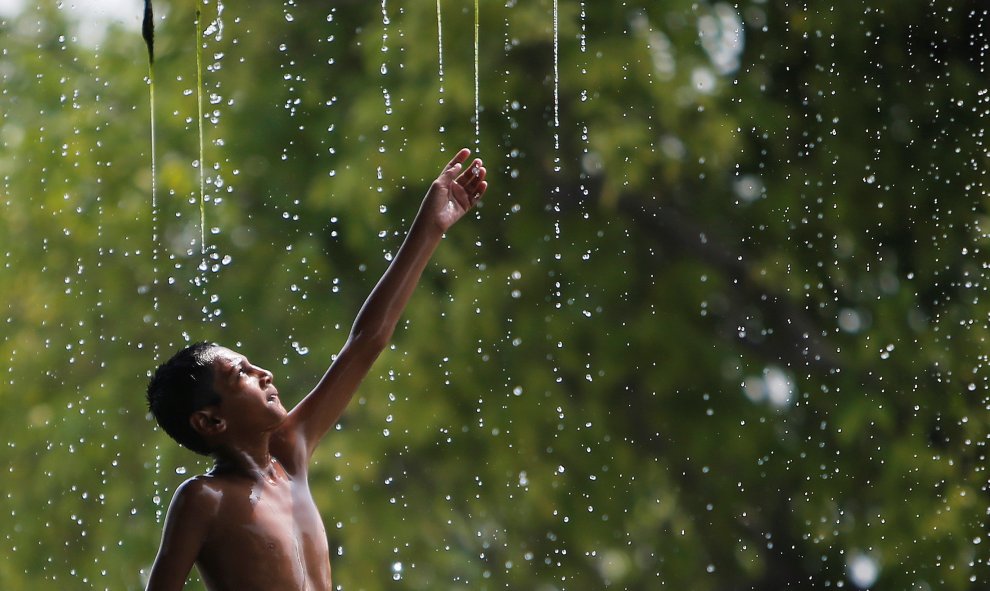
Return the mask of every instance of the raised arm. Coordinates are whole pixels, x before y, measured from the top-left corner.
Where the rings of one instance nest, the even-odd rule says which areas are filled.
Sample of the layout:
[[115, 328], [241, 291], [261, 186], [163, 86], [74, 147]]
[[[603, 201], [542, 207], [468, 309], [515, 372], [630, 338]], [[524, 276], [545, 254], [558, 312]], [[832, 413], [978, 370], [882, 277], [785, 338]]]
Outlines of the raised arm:
[[487, 189], [486, 170], [477, 158], [465, 169], [464, 164], [470, 155], [470, 150], [463, 149], [458, 152], [432, 184], [400, 249], [360, 310], [345, 344], [317, 386], [290, 412], [281, 433], [297, 451], [304, 451], [306, 460], [310, 458], [318, 442], [338, 420], [359, 385], [390, 340], [396, 325], [428, 261], [445, 232], [475, 205]]

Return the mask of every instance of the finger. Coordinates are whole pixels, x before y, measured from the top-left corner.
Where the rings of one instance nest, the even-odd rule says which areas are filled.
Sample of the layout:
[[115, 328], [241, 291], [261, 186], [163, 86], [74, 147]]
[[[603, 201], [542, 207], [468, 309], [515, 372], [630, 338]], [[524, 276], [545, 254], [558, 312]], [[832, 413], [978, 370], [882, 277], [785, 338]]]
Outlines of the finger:
[[457, 179], [457, 182], [466, 187], [480, 177], [483, 178], [484, 170], [485, 170], [481, 159], [474, 159], [470, 166], [465, 169]]
[[475, 201], [481, 197], [487, 187], [487, 183], [485, 179], [487, 175], [486, 169], [481, 168], [477, 176], [474, 177], [469, 184], [464, 187], [465, 191], [467, 192], [471, 199]]
[[475, 192], [471, 193], [469, 197], [472, 206], [476, 205], [481, 199], [483, 195], [487, 188], [488, 184], [486, 181], [480, 181], [477, 186]]
[[487, 181], [481, 179], [475, 188], [475, 194], [479, 200], [486, 190], [488, 185]]
[[[475, 193], [478, 185], [487, 177], [487, 171], [485, 167], [479, 165], [481, 160], [476, 160], [472, 167], [461, 176], [465, 179], [462, 185], [469, 194]], [[470, 176], [468, 176], [468, 172], [470, 172]]]
[[447, 165], [444, 170], [444, 173], [449, 173], [455, 171], [460, 171], [461, 167], [470, 155], [470, 150], [466, 148], [461, 148], [455, 155]]
[[446, 166], [439, 176], [437, 181], [443, 181], [445, 185], [454, 182], [458, 175], [462, 173], [463, 163], [471, 153], [468, 149], [464, 148], [458, 152]]

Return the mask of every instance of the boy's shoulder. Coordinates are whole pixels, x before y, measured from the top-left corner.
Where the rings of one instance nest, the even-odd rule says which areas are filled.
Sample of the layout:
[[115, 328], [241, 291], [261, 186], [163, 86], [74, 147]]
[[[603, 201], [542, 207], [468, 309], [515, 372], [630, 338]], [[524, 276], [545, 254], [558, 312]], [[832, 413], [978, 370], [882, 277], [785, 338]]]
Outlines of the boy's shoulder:
[[225, 491], [230, 485], [226, 478], [220, 477], [208, 473], [190, 477], [177, 487], [173, 499], [173, 504], [182, 509], [184, 513], [189, 512], [201, 517], [206, 517], [215, 514]]

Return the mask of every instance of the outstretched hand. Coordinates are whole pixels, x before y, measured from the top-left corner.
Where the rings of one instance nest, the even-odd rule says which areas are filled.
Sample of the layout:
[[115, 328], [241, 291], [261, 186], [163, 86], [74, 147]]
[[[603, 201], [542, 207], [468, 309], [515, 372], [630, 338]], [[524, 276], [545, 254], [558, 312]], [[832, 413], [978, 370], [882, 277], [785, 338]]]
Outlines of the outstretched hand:
[[426, 219], [433, 222], [442, 232], [446, 231], [478, 203], [487, 188], [488, 184], [485, 180], [487, 172], [481, 160], [476, 157], [466, 169], [464, 165], [471, 153], [469, 149], [463, 148], [452, 159], [432, 184], [424, 200], [422, 214]]

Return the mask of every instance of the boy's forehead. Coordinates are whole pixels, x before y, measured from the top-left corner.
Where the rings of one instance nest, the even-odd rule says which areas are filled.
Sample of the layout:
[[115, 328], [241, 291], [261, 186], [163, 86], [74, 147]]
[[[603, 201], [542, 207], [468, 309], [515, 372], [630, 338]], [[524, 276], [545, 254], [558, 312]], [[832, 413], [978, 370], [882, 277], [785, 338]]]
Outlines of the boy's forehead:
[[224, 347], [216, 347], [212, 352], [211, 364], [214, 366], [230, 366], [245, 356]]

